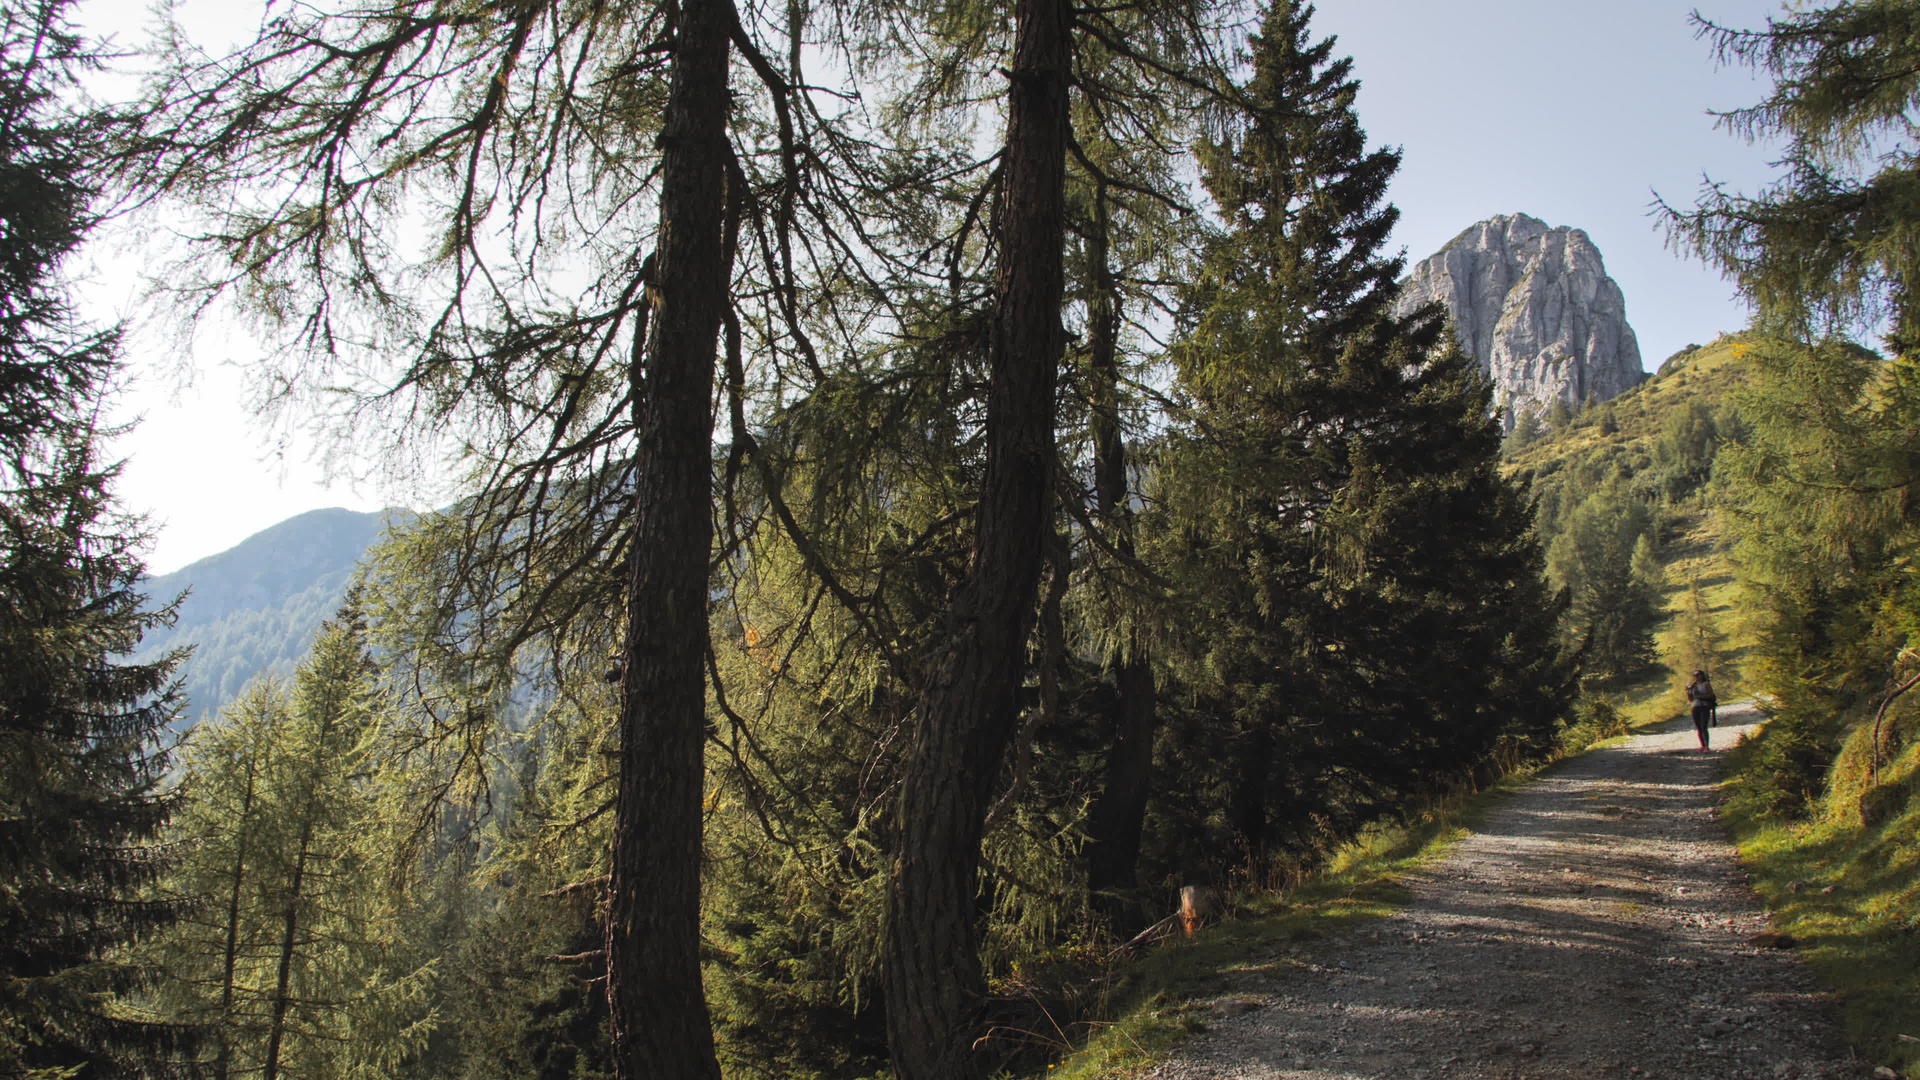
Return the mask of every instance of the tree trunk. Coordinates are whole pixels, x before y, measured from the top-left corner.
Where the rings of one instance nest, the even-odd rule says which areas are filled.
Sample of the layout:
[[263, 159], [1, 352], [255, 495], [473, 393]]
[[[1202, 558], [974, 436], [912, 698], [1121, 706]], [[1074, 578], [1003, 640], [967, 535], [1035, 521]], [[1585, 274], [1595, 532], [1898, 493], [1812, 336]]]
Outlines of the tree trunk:
[[1101, 790], [1088, 810], [1088, 883], [1099, 909], [1116, 922], [1139, 915], [1127, 895], [1136, 885], [1136, 871], [1152, 777], [1153, 742], [1157, 726], [1156, 691], [1153, 673], [1146, 657], [1136, 654], [1115, 662], [1110, 670], [1117, 693], [1113, 711], [1114, 737], [1107, 751]]
[[315, 810], [309, 797], [299, 836], [287, 891], [278, 956], [275, 993], [272, 1002], [268, 1038], [262, 1069], [262, 1080], [276, 1080], [291, 999], [291, 975], [296, 948], [300, 908], [311, 844]]
[[[1089, 809], [1087, 861], [1090, 888], [1095, 904], [1114, 924], [1125, 920], [1129, 906], [1127, 895], [1136, 885], [1135, 874], [1151, 778], [1153, 742], [1156, 723], [1155, 683], [1148, 658], [1138, 640], [1130, 640], [1125, 653], [1110, 660], [1109, 672], [1117, 693], [1111, 719], [1114, 739], [1108, 747], [1101, 789]], [[1108, 262], [1108, 207], [1104, 183], [1096, 190], [1088, 254], [1094, 285], [1090, 323], [1090, 390], [1096, 512], [1114, 549], [1127, 558], [1134, 554], [1133, 518], [1127, 503], [1127, 456], [1119, 417], [1118, 290]]]
[[607, 942], [608, 990], [617, 1077], [623, 1080], [716, 1080], [720, 1076], [701, 978], [699, 948], [708, 561], [711, 544], [711, 399], [719, 330], [727, 301], [730, 268], [723, 240], [727, 184], [728, 37], [736, 18], [731, 0], [682, 0], [674, 42], [673, 69], [663, 133], [661, 220], [644, 367], [633, 370], [638, 430], [634, 539], [623, 682], [619, 795], [614, 827]]
[[233, 1014], [239, 951], [240, 922], [249, 840], [253, 833], [252, 814], [260, 749], [254, 747], [249, 749], [244, 787], [236, 832], [234, 859], [229, 886], [226, 933], [224, 945], [219, 1023], [215, 1033], [217, 1047], [213, 1080], [230, 1080]]
[[1229, 799], [1229, 822], [1245, 853], [1248, 871], [1257, 880], [1264, 875], [1270, 842], [1267, 788], [1275, 750], [1275, 740], [1269, 722], [1263, 718], [1253, 721], [1250, 729], [1243, 731], [1238, 750], [1240, 767], [1233, 781]]
[[987, 417], [987, 457], [970, 573], [948, 612], [949, 640], [929, 679], [903, 777], [885, 954], [888, 1037], [896, 1074], [904, 1080], [962, 1080], [981, 1071], [972, 1047], [984, 994], [976, 916], [977, 876], [984, 815], [1017, 715], [1017, 695], [1049, 528], [1054, 456], [1054, 398], [1061, 352], [1062, 252], [1071, 14], [1066, 0], [1017, 0], [1015, 57], [1010, 75], [1009, 118]]

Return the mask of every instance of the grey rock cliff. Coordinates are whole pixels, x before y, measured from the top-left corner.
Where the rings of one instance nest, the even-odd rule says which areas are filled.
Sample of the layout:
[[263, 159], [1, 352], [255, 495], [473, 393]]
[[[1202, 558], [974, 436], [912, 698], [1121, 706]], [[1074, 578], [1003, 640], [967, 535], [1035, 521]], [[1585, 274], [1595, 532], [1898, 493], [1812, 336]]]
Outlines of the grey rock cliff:
[[1437, 253], [1418, 263], [1405, 283], [1399, 305], [1402, 313], [1434, 300], [1446, 305], [1462, 347], [1476, 358], [1493, 381], [1495, 405], [1508, 427], [1524, 412], [1544, 412], [1558, 400], [1574, 405], [1610, 399], [1644, 380], [1636, 336], [1626, 321], [1622, 291], [1606, 274], [1599, 251], [1582, 230], [1549, 226], [1530, 215], [1501, 215], [1468, 228]]

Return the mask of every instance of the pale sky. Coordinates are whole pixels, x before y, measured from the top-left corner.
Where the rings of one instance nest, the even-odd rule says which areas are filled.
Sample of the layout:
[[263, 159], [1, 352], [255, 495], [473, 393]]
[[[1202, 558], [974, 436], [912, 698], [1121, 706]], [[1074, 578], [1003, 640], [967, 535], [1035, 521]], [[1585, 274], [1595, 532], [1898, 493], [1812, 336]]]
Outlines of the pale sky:
[[[1403, 148], [1403, 165], [1390, 196], [1404, 214], [1395, 242], [1417, 261], [1478, 220], [1515, 211], [1589, 232], [1623, 294], [1648, 369], [1678, 349], [1744, 326], [1746, 311], [1716, 272], [1670, 251], [1647, 210], [1656, 191], [1678, 206], [1690, 204], [1704, 174], [1750, 192], [1766, 181], [1769, 154], [1716, 130], [1708, 113], [1757, 101], [1766, 88], [1743, 70], [1716, 70], [1707, 43], [1694, 39], [1687, 0], [1323, 0], [1314, 23], [1319, 34], [1336, 34], [1363, 85], [1357, 111], [1373, 142]], [[160, 574], [227, 548], [284, 518], [318, 507], [420, 506], [421, 491], [398, 481], [350, 482], [365, 464], [320, 460], [300, 432], [270, 432], [244, 401], [242, 373], [262, 352], [246, 335], [227, 328], [203, 330], [189, 346], [139, 309], [135, 270], [108, 237], [90, 253], [90, 304], [134, 321], [123, 410], [142, 422], [114, 448], [127, 462], [118, 490], [128, 509], [148, 514], [157, 534], [149, 565]], [[177, 7], [191, 34], [237, 33], [257, 26], [261, 5], [240, 0], [183, 0]], [[82, 0], [80, 18], [127, 46], [137, 44], [146, 18], [139, 0]], [[1768, 0], [1701, 0], [1703, 14], [1728, 25], [1757, 26], [1782, 6]]]

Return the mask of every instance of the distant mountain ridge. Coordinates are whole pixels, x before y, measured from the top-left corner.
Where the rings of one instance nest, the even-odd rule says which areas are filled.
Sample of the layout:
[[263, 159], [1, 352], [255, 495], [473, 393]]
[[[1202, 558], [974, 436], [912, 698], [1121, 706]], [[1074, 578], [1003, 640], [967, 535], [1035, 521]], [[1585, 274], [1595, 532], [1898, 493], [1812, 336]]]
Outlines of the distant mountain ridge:
[[153, 604], [165, 603], [186, 592], [173, 628], [157, 628], [144, 638], [139, 657], [148, 657], [189, 644], [195, 649], [180, 670], [189, 700], [180, 725], [189, 726], [225, 707], [252, 679], [265, 674], [290, 674], [307, 650], [319, 625], [337, 610], [361, 558], [392, 524], [411, 521], [412, 513], [398, 508], [368, 513], [332, 508], [305, 512], [255, 534], [229, 550], [198, 561], [178, 571], [148, 579], [145, 586]]
[[1495, 405], [1508, 429], [1525, 413], [1543, 414], [1559, 401], [1574, 407], [1609, 400], [1637, 386], [1645, 378], [1637, 339], [1626, 319], [1623, 293], [1606, 273], [1600, 252], [1583, 230], [1551, 226], [1527, 214], [1500, 215], [1469, 227], [1434, 254], [1416, 264], [1405, 283], [1398, 308], [1404, 313], [1436, 300], [1447, 308], [1462, 347], [1476, 358], [1493, 383]]

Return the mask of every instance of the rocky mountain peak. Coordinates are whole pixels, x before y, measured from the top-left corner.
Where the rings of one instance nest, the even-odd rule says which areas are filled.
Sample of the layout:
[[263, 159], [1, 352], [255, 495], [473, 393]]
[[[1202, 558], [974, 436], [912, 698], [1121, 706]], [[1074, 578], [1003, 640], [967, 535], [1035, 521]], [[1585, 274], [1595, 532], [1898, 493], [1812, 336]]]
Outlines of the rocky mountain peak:
[[1398, 308], [1404, 313], [1434, 300], [1446, 305], [1462, 347], [1475, 357], [1493, 381], [1495, 404], [1509, 426], [1524, 412], [1543, 412], [1560, 400], [1574, 406], [1609, 399], [1635, 386], [1644, 378], [1636, 336], [1626, 321], [1622, 291], [1606, 273], [1600, 253], [1583, 230], [1550, 226], [1531, 215], [1500, 215], [1469, 227], [1436, 253], [1417, 264], [1404, 285]]

